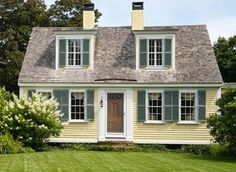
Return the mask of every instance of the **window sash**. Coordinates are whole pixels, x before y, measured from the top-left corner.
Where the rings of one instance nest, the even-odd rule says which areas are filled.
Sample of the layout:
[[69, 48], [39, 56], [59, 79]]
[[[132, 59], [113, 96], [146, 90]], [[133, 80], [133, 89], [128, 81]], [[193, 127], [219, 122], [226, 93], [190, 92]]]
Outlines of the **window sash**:
[[70, 93], [70, 116], [71, 114], [70, 119], [73, 120], [85, 120], [85, 99], [86, 101], [85, 97], [85, 93], [83, 92], [78, 92], [74, 91]]
[[147, 110], [146, 113], [147, 113], [146, 116], [146, 120], [151, 121], [162, 121], [163, 117], [163, 94], [160, 92], [147, 92], [146, 105]]
[[180, 121], [196, 121], [197, 119], [196, 115], [197, 115], [196, 111], [196, 107], [197, 97], [195, 92], [189, 92], [185, 91], [187, 92], [180, 92], [180, 113], [179, 111], [180, 115]]
[[37, 93], [42, 95], [43, 96], [47, 97], [47, 99], [51, 99], [53, 95], [52, 96], [52, 91], [37, 91]]
[[163, 66], [164, 64], [164, 39], [149, 39], [147, 40], [148, 42], [147, 44], [148, 48], [147, 46], [148, 54], [147, 52], [148, 56], [147, 61], [148, 66]]
[[67, 61], [66, 59], [67, 63], [67, 66], [82, 66], [82, 43], [83, 45], [82, 39], [67, 39], [66, 46], [67, 44]]

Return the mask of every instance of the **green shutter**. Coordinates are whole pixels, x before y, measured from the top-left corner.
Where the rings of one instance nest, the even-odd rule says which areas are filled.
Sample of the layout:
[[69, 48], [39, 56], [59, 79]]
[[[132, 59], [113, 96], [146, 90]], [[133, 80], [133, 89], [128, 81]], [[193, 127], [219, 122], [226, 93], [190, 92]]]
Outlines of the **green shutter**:
[[178, 121], [179, 111], [179, 92], [175, 90], [166, 90], [164, 93], [164, 112], [165, 112], [164, 116], [164, 120], [167, 121]]
[[60, 41], [59, 39], [59, 67], [64, 67], [65, 66], [66, 56], [66, 40], [65, 39], [61, 39]]
[[165, 66], [171, 66], [171, 65], [172, 61], [171, 63], [172, 51], [172, 39], [165, 39]]
[[179, 119], [179, 91], [178, 90], [174, 90], [172, 91], [173, 101], [173, 121], [178, 121]]
[[172, 113], [173, 109], [172, 102], [173, 101], [172, 96], [172, 92], [170, 91], [165, 91], [164, 94], [164, 107], [165, 111], [163, 112], [165, 112], [164, 119], [166, 121], [172, 121]]
[[87, 100], [86, 107], [87, 113], [86, 111], [87, 115], [87, 120], [94, 120], [94, 90], [87, 90], [86, 93], [87, 98], [85, 99]]
[[31, 98], [32, 98], [33, 93], [37, 91], [33, 89], [29, 89], [31, 90], [28, 90], [28, 97]]
[[146, 67], [147, 65], [147, 39], [141, 39], [140, 42], [140, 55], [139, 53], [140, 57], [140, 61], [139, 59], [140, 63], [140, 68]]
[[139, 122], [143, 122], [145, 121], [146, 109], [146, 105], [145, 107], [146, 103], [145, 104], [146, 100], [146, 91], [144, 90], [139, 90], [138, 93], [138, 102], [137, 109], [138, 113], [137, 120]]
[[88, 39], [83, 39], [83, 58], [82, 63], [83, 61], [83, 66], [89, 66], [89, 55], [90, 57], [89, 50], [90, 40]]
[[206, 119], [206, 91], [204, 90], [198, 90], [198, 120], [201, 121], [205, 121]]
[[60, 121], [68, 121], [69, 117], [69, 111], [68, 113], [69, 109], [69, 90], [53, 90], [53, 94], [57, 101], [58, 101], [59, 105], [58, 109], [61, 110], [62, 115], [60, 119], [62, 120]]

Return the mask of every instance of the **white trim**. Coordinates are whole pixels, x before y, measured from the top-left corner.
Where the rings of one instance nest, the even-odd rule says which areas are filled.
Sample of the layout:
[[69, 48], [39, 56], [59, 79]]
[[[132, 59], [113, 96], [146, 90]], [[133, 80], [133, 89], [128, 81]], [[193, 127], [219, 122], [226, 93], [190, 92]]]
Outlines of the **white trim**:
[[195, 145], [202, 144], [211, 144], [211, 141], [209, 140], [134, 140], [134, 143], [141, 144], [197, 144]]
[[[98, 123], [98, 140], [101, 141], [105, 141], [105, 106], [104, 108], [105, 100], [105, 90], [103, 89], [99, 89], [98, 92], [98, 103], [97, 103], [99, 107], [98, 110], [99, 108]], [[102, 108], [100, 102], [103, 101], [103, 105]]]
[[131, 89], [127, 89], [126, 92], [127, 105], [126, 108], [127, 109], [126, 116], [126, 141], [132, 141], [133, 139], [133, 90]]
[[51, 93], [53, 97], [53, 90], [51, 89], [36, 89], [36, 93], [40, 92]]
[[96, 143], [99, 141], [96, 139], [83, 139], [69, 138], [49, 138], [49, 142], [60, 143]]
[[195, 119], [195, 121], [181, 121], [177, 122], [177, 124], [184, 125], [197, 125], [201, 123], [199, 121], [198, 123]]
[[[125, 91], [117, 90], [118, 91], [114, 90], [107, 90], [106, 93], [105, 97], [106, 95], [105, 108], [106, 106], [105, 114], [105, 125], [106, 137], [125, 137], [126, 133], [126, 111], [127, 113], [126, 106], [126, 96]], [[107, 127], [108, 113], [108, 94], [110, 94], [111, 93], [122, 93], [123, 95], [123, 132], [121, 133], [116, 133], [114, 136], [114, 133], [110, 133], [107, 131]]]
[[[99, 108], [98, 127], [98, 140], [101, 141], [108, 141], [109, 139], [116, 138], [124, 138], [126, 142], [127, 141], [132, 141], [133, 137], [133, 90], [128, 88], [100, 88], [98, 91], [98, 102]], [[124, 133], [107, 133], [107, 94], [109, 93], [123, 93], [124, 95]], [[100, 104], [101, 100], [103, 100], [103, 106], [102, 108]]]
[[90, 121], [86, 120], [73, 120], [71, 119], [67, 121], [70, 123], [88, 123]]
[[[153, 120], [147, 120], [143, 122], [146, 124], [165, 124], [167, 123], [163, 121]], [[163, 116], [163, 113], [162, 114]]]
[[[68, 104], [69, 118], [69, 122], [79, 122], [77, 123], [82, 122], [82, 123], [86, 122], [87, 118], [87, 112], [86, 108], [87, 98], [86, 90], [75, 89], [71, 89], [70, 88], [69, 93], [68, 97], [69, 95], [68, 102], [69, 100]], [[71, 119], [71, 93], [73, 92], [80, 93], [84, 93], [84, 118], [83, 120]]]
[[19, 97], [23, 97], [24, 95], [24, 88], [20, 87], [19, 88]]
[[59, 40], [57, 36], [56, 38], [56, 42], [55, 45], [56, 43], [55, 56], [55, 61], [56, 59], [55, 64], [55, 69], [57, 70], [59, 67], [59, 52], [60, 54], [59, 49]]
[[111, 84], [103, 83], [94, 83], [96, 84], [90, 83], [72, 83], [52, 82], [50, 83], [36, 82], [22, 83], [22, 82], [17, 84], [20, 86], [37, 87], [101, 87], [112, 87], [112, 88], [116, 87], [120, 88], [121, 87], [130, 87], [134, 88], [134, 87], [138, 88], [142, 87], [141, 88], [145, 87], [148, 88], [164, 88], [162, 87], [168, 88], [172, 88], [195, 87], [199, 88], [200, 87], [204, 87], [208, 88], [210, 87], [214, 88], [218, 87], [222, 87], [222, 83], [215, 83], [209, 84], [211, 83], [203, 84], [202, 83], [196, 84], [191, 84], [177, 83], [173, 83], [165, 84], [167, 83], [153, 84], [143, 84], [135, 83], [129, 84], [125, 84], [109, 83]]
[[54, 31], [57, 37], [60, 37], [62, 39], [66, 36], [76, 35], [87, 36], [95, 35], [97, 32], [97, 30], [93, 29], [95, 30], [88, 30], [74, 31], [70, 30], [64, 31]]
[[217, 99], [221, 98], [222, 92], [220, 91], [222, 91], [220, 87], [217, 92]]
[[107, 138], [124, 138], [125, 140], [125, 136], [124, 132], [122, 133], [108, 133], [107, 131], [106, 138], [107, 141]]

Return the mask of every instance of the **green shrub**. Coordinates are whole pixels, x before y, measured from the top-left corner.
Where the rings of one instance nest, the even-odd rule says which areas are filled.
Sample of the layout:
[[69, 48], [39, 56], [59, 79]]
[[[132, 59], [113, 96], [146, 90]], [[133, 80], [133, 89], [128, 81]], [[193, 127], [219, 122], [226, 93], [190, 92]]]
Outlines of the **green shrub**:
[[50, 144], [50, 146], [48, 148], [49, 150], [52, 149], [74, 150], [81, 151], [103, 151], [122, 152], [151, 152], [168, 151], [165, 145], [145, 145], [130, 143], [117, 143], [103, 142], [105, 143], [89, 144]]
[[213, 137], [217, 143], [224, 145], [225, 144], [229, 145], [229, 147], [230, 151], [236, 155], [236, 88], [227, 88], [221, 98], [217, 100], [216, 104], [219, 108], [217, 113], [209, 116], [207, 120], [207, 125], [209, 129], [210, 127], [210, 133]]
[[34, 152], [34, 150], [30, 148], [24, 148], [21, 142], [15, 141], [14, 140], [9, 134], [5, 134], [7, 135], [0, 135], [0, 154], [9, 154], [20, 153], [24, 153], [29, 152], [27, 153]]
[[4, 122], [5, 130], [11, 134], [15, 140], [22, 142], [25, 146], [29, 146], [36, 150], [42, 149], [42, 148], [50, 136], [58, 136], [62, 128], [61, 121], [60, 123], [59, 116], [60, 112], [56, 110], [58, 105], [54, 99], [48, 99], [44, 97], [39, 94], [33, 94], [32, 98], [26, 98], [24, 97], [20, 99], [13, 95], [13, 100], [9, 102], [6, 110], [4, 116]]
[[230, 155], [229, 147], [228, 145], [214, 144], [210, 144], [208, 145], [183, 145], [182, 147], [182, 151], [196, 155], [215, 156], [226, 156]]

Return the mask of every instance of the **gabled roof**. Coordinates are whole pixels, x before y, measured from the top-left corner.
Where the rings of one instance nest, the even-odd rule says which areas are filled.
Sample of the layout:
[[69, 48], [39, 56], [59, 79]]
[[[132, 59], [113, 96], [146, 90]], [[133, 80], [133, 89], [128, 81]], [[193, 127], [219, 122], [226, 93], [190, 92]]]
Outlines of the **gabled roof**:
[[206, 26], [204, 25], [194, 25], [190, 26], [179, 26], [157, 27], [147, 27], [144, 29], [148, 31], [163, 30], [175, 30], [176, 43], [175, 56], [176, 70], [172, 71], [136, 71], [135, 48], [135, 41], [133, 32], [131, 31], [131, 27], [97, 27], [94, 63], [94, 70], [82, 69], [55, 69], [55, 32], [62, 31], [75, 31], [81, 28], [34, 28], [32, 32], [23, 64], [20, 74], [19, 83], [38, 82], [45, 82], [49, 83], [53, 82], [74, 83], [101, 83], [105, 82], [114, 83], [170, 83], [222, 83], [222, 79], [210, 41]]

